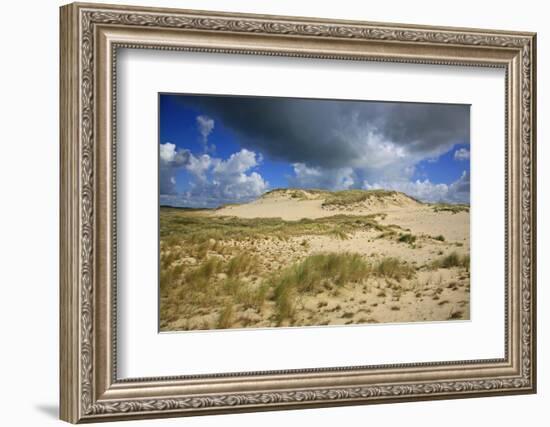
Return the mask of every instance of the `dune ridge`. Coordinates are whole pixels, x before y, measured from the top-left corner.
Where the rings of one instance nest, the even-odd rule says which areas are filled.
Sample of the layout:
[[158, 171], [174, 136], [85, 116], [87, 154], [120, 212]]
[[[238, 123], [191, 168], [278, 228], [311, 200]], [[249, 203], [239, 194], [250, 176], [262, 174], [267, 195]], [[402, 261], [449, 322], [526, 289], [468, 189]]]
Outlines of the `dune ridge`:
[[401, 192], [378, 190], [345, 190], [333, 192], [324, 190], [300, 189], [278, 189], [267, 192], [252, 202], [241, 204], [235, 204], [223, 206], [215, 210], [214, 215], [224, 215], [248, 218], [256, 218], [279, 217], [285, 220], [294, 220], [304, 218], [318, 218], [330, 216], [337, 214], [356, 215], [363, 215], [383, 211], [425, 207], [425, 204]]

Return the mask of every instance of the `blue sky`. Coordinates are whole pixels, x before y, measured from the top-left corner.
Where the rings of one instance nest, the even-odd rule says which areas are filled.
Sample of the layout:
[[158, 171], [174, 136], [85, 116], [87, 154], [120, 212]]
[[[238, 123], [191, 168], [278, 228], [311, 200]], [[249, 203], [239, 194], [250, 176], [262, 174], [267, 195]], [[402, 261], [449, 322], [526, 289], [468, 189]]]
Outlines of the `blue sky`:
[[433, 202], [469, 203], [470, 146], [469, 105], [404, 103], [303, 99], [289, 98], [159, 94], [160, 203], [164, 205], [195, 207], [215, 207], [227, 203], [240, 203], [252, 200], [274, 188], [293, 187], [338, 190], [356, 188], [368, 189], [383, 188], [399, 190], [424, 201]]

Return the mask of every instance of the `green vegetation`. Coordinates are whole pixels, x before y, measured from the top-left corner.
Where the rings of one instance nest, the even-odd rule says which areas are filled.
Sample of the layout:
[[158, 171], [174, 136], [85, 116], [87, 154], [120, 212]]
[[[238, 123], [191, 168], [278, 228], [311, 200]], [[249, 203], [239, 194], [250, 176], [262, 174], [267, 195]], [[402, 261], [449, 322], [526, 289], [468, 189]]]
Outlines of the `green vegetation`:
[[350, 283], [361, 283], [366, 281], [370, 276], [391, 278], [399, 281], [404, 278], [412, 278], [416, 271], [407, 264], [395, 258], [385, 258], [374, 264], [370, 264], [357, 253], [323, 253], [312, 255], [268, 279], [269, 286], [273, 288], [278, 320], [292, 319], [294, 313], [297, 297], [302, 294], [321, 292], [325, 289], [332, 289], [333, 286], [340, 287]]
[[266, 300], [266, 295], [269, 288], [266, 284], [264, 284], [257, 288], [252, 288], [249, 286], [243, 286], [239, 288], [235, 295], [235, 300], [237, 304], [241, 304], [245, 309], [251, 308], [257, 311], [261, 311]]
[[336, 228], [332, 230], [327, 234], [333, 237], [341, 240], [345, 240], [349, 238], [349, 235], [343, 230], [339, 228]]
[[464, 313], [460, 310], [454, 311], [456, 310], [452, 309], [448, 317], [448, 320], [455, 320], [462, 319]]
[[[176, 304], [162, 304], [161, 309], [164, 313], [164, 318], [174, 318], [174, 312], [182, 309], [176, 302], [184, 296], [194, 310], [207, 309], [213, 306], [222, 306], [215, 327], [222, 328], [232, 327], [235, 318], [234, 314], [237, 307], [247, 308], [260, 312], [268, 300], [273, 300], [276, 318], [279, 324], [287, 319], [292, 322], [300, 296], [311, 295], [339, 288], [351, 284], [365, 283], [369, 277], [378, 277], [400, 281], [404, 278], [411, 279], [415, 274], [415, 269], [397, 258], [384, 258], [377, 262], [369, 263], [358, 253], [319, 253], [308, 256], [303, 260], [270, 275], [258, 284], [243, 280], [239, 277], [257, 272], [259, 268], [256, 257], [244, 252], [224, 262], [220, 257], [210, 257], [197, 267], [191, 269], [167, 290], [162, 293], [175, 296]], [[220, 272], [224, 278], [219, 279]], [[173, 268], [165, 271], [173, 272]]]
[[378, 264], [374, 266], [374, 271], [377, 276], [390, 278], [399, 281], [404, 278], [409, 279], [413, 277], [415, 273], [415, 269], [406, 263], [396, 258], [389, 257], [381, 260]]
[[226, 278], [220, 286], [222, 290], [221, 295], [225, 297], [230, 297], [234, 304], [239, 304], [243, 306], [243, 308], [252, 308], [260, 312], [266, 299], [266, 294], [268, 290], [268, 287], [264, 285], [258, 287], [249, 284], [239, 279], [231, 278]]
[[[285, 188], [283, 189], [275, 189], [267, 192], [261, 197], [269, 197], [280, 194], [297, 200], [320, 199], [324, 199], [323, 206], [340, 205], [348, 205], [361, 202], [375, 198], [379, 200], [396, 195], [401, 193], [394, 191], [389, 191], [380, 189], [370, 190], [365, 190], [355, 189], [351, 190], [331, 191], [316, 189], [307, 189]], [[411, 199], [416, 200], [411, 197]]]
[[329, 191], [317, 189], [307, 189], [307, 190], [295, 188], [277, 188], [264, 193], [262, 197], [268, 197], [279, 194], [288, 196], [294, 199], [301, 200], [306, 200], [312, 198], [318, 198], [323, 196], [329, 193]]
[[358, 282], [368, 277], [370, 270], [370, 266], [359, 254], [351, 253], [323, 253], [309, 256], [302, 261], [290, 267], [271, 281], [276, 287], [289, 285], [295, 288], [300, 292], [310, 292], [317, 289], [324, 283], [329, 282], [339, 286], [352, 282]]
[[161, 208], [160, 222], [161, 246], [171, 246], [184, 243], [199, 245], [204, 249], [212, 242], [232, 240], [239, 241], [254, 239], [274, 238], [285, 240], [295, 236], [332, 235], [343, 236], [361, 230], [368, 230], [372, 229], [382, 232], [392, 228], [377, 223], [377, 214], [358, 216], [336, 215], [328, 217], [313, 219], [304, 219], [293, 221], [285, 221], [279, 218], [243, 218], [216, 216], [198, 215], [172, 208]]
[[233, 320], [234, 314], [234, 308], [233, 304], [229, 303], [225, 304], [227, 305], [224, 305], [218, 316], [217, 327], [221, 329], [229, 328], [231, 325]]
[[415, 235], [411, 234], [400, 234], [398, 241], [403, 243], [407, 243], [411, 245], [413, 245], [415, 242], [417, 238]]
[[399, 193], [395, 191], [377, 190], [341, 190], [343, 191], [327, 192], [325, 201], [323, 202], [322, 206], [341, 205], [348, 205], [362, 202], [372, 198], [381, 199], [397, 195]]
[[253, 274], [258, 272], [259, 268], [259, 261], [257, 255], [252, 255], [247, 252], [242, 252], [232, 258], [231, 258], [226, 268], [226, 273], [228, 277], [234, 277], [240, 274]]
[[466, 255], [460, 256], [457, 252], [453, 252], [436, 260], [431, 263], [430, 267], [433, 269], [444, 268], [463, 267], [469, 270], [470, 264], [470, 256]]
[[202, 291], [208, 284], [210, 278], [215, 274], [221, 270], [223, 265], [220, 259], [216, 258], [209, 258], [197, 268], [188, 272], [185, 276], [185, 281], [187, 286], [193, 290], [197, 290]]
[[469, 213], [470, 209], [469, 205], [461, 204], [450, 204], [441, 203], [432, 205], [433, 212], [449, 212], [453, 214], [455, 214], [461, 212], [465, 212]]
[[[386, 225], [379, 222], [387, 214], [355, 215], [335, 215], [321, 218], [286, 221], [279, 218], [241, 218], [215, 215], [215, 210], [195, 210], [160, 207], [160, 330], [185, 330], [258, 326], [327, 324], [327, 313], [334, 313], [332, 319], [356, 319], [359, 311], [352, 302], [359, 297], [375, 299], [368, 306], [383, 306], [401, 316], [408, 315], [404, 305], [400, 305], [409, 291], [418, 299], [426, 295], [411, 287], [411, 283], [425, 280], [424, 275], [444, 275], [440, 272], [431, 273], [426, 270], [461, 268], [450, 273], [453, 277], [460, 274], [459, 283], [469, 286], [469, 256], [449, 251], [448, 247], [461, 244], [450, 242], [442, 246], [435, 241], [446, 242], [444, 235], [414, 234], [412, 230], [395, 224]], [[354, 190], [330, 193], [319, 190], [296, 190], [284, 193], [290, 198], [325, 199], [331, 204], [348, 204], [371, 197], [389, 197], [397, 192]], [[391, 252], [392, 247], [399, 253], [415, 248], [419, 258], [410, 253], [410, 264], [398, 258], [383, 256]], [[434, 262], [421, 248], [431, 243], [430, 253], [441, 255]], [[381, 238], [391, 239], [389, 243], [375, 241]], [[463, 316], [461, 312], [443, 315]]]
[[390, 239], [396, 236], [397, 234], [398, 233], [394, 230], [389, 230], [382, 233], [377, 236], [377, 239], [389, 238]]
[[279, 321], [294, 317], [296, 295], [318, 291], [322, 291], [324, 286], [341, 286], [351, 282], [358, 282], [367, 278], [371, 268], [358, 254], [344, 253], [313, 254], [301, 262], [294, 265], [268, 279], [268, 283], [273, 288]]
[[[379, 215], [351, 216], [339, 215], [313, 220], [284, 221], [277, 218], [251, 219], [205, 215], [204, 211], [200, 212], [174, 208], [161, 208], [160, 277], [161, 305], [161, 327], [176, 319], [183, 321], [200, 313], [208, 313], [214, 308], [231, 304], [234, 310], [251, 309], [261, 312], [265, 302], [274, 297], [275, 289], [266, 280], [271, 265], [253, 249], [254, 242], [268, 240], [287, 240], [293, 238], [300, 238], [298, 245], [306, 251], [310, 249], [308, 241], [312, 236], [327, 236], [337, 239], [344, 239], [360, 230], [375, 230], [381, 232], [391, 229], [376, 222]], [[277, 292], [277, 309], [285, 319], [292, 314], [292, 305], [285, 306], [285, 301], [293, 301], [289, 296], [295, 291], [281, 287]], [[307, 270], [318, 267], [314, 259], [307, 262], [302, 273], [307, 278]], [[229, 308], [215, 325], [206, 325], [211, 327], [228, 322]], [[187, 328], [203, 327], [196, 324]], [[238, 318], [234, 316], [231, 321], [238, 322]], [[340, 281], [345, 280], [342, 274]]]

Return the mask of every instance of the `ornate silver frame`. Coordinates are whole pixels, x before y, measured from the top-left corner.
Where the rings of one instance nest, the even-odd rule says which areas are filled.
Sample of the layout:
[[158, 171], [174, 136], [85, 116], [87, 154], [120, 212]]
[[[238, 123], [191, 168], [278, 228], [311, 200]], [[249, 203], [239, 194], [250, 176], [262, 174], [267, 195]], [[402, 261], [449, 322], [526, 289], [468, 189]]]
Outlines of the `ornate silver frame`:
[[[535, 281], [536, 277], [535, 68], [536, 36], [532, 33], [344, 21], [90, 4], [73, 4], [61, 7], [61, 33], [60, 132], [61, 138], [60, 349], [61, 419], [74, 423], [83, 422], [297, 408], [528, 393], [536, 391]], [[283, 371], [166, 378], [116, 379], [116, 261], [115, 156], [116, 48], [142, 48], [340, 59], [501, 67], [506, 70], [506, 186], [506, 326], [504, 359]]]

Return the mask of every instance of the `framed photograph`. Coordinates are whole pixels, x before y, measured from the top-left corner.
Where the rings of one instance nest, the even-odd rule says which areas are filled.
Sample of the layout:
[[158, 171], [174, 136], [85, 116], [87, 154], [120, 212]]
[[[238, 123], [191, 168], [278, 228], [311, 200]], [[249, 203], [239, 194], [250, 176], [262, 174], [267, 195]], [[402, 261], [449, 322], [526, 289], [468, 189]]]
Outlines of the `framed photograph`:
[[536, 327], [535, 34], [529, 33], [87, 4], [73, 4], [61, 7], [61, 241], [60, 325], [61, 418], [71, 423], [527, 393], [536, 392]]

